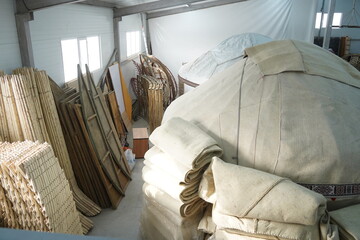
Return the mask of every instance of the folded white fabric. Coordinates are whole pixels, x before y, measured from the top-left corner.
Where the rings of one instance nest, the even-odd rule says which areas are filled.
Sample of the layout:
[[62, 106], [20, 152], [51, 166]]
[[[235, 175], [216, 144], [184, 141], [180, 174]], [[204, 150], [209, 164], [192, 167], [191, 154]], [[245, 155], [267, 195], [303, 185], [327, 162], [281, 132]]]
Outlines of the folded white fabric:
[[202, 200], [203, 199], [198, 198], [196, 199], [192, 202], [188, 203], [184, 203], [180, 200], [179, 199], [175, 199], [165, 192], [152, 185], [150, 185], [146, 183], [144, 183], [143, 187], [143, 191], [146, 196], [156, 202], [160, 205], [178, 215], [183, 217], [187, 217], [192, 216], [201, 211], [207, 203]]
[[181, 118], [173, 118], [154, 130], [149, 139], [154, 145], [172, 157], [176, 161], [181, 163], [186, 166], [189, 170], [191, 169], [196, 170], [205, 166], [211, 161], [212, 156], [222, 156], [222, 149], [218, 146], [217, 142], [201, 129], [192, 123]]
[[213, 222], [212, 217], [212, 205], [209, 205], [206, 209], [201, 220], [200, 221], [198, 226], [198, 230], [202, 231], [203, 232], [208, 234], [212, 234], [215, 233], [216, 228], [216, 224]]
[[201, 215], [196, 215], [192, 217], [188, 218], [184, 218], [170, 211], [165, 208], [160, 204], [150, 198], [145, 197], [144, 202], [144, 207], [142, 211], [141, 222], [141, 226], [140, 228], [143, 240], [158, 240], [162, 239], [169, 240], [180, 240], [184, 239], [189, 240], [195, 240], [200, 239], [202, 233], [197, 230], [197, 225], [200, 220]]
[[[160, 150], [158, 147], [154, 146], [146, 152], [145, 157], [144, 157], [147, 161], [156, 166], [162, 170], [168, 173], [179, 180], [179, 183], [189, 183], [195, 181], [201, 181], [202, 172], [198, 171], [200, 169], [194, 170], [183, 163], [175, 160], [172, 156]], [[210, 157], [208, 162], [206, 163], [210, 163], [211, 159]]]
[[148, 166], [150, 165], [145, 159], [145, 165], [142, 170], [142, 176], [144, 181], [149, 184], [152, 185], [165, 192], [175, 199], [179, 199], [181, 201], [185, 203], [190, 202], [195, 198], [199, 198], [198, 194], [198, 190], [199, 182], [195, 182], [191, 184], [179, 184], [178, 180], [164, 171], [162, 171], [153, 165]]
[[331, 220], [331, 222], [335, 223], [337, 226], [338, 224], [340, 239], [345, 240], [360, 240], [360, 204], [356, 204], [358, 205], [355, 205], [344, 208], [334, 211], [330, 212]]
[[214, 157], [210, 166], [205, 173], [199, 189], [199, 195], [205, 200], [214, 204], [212, 215], [213, 220], [218, 229], [226, 230], [239, 235], [269, 239], [337, 239], [338, 237], [336, 229], [332, 229], [329, 223], [329, 217], [326, 212], [326, 199], [322, 196], [286, 179], [257, 170], [223, 162], [220, 158]]
[[192, 123], [179, 118], [175, 118], [170, 120], [165, 124], [159, 127], [151, 134], [150, 139], [154, 145], [145, 155], [145, 165], [143, 169], [143, 179], [147, 185], [143, 185], [145, 194], [158, 202], [175, 213], [179, 213], [183, 217], [189, 217], [199, 212], [208, 204], [200, 198], [198, 194], [198, 189], [201, 179], [203, 173], [210, 163], [213, 156], [220, 156], [223, 150], [218, 147], [217, 142]]

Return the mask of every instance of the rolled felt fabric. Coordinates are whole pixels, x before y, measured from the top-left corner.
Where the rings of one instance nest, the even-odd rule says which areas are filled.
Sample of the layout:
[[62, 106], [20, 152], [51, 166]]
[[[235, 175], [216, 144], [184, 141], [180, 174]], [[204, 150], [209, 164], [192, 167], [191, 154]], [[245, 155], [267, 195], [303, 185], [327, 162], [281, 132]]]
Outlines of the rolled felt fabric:
[[346, 240], [359, 240], [360, 238], [360, 204], [356, 204], [358, 205], [355, 205], [344, 208], [334, 211], [330, 212], [331, 220], [334, 224], [338, 225], [340, 238]]
[[167, 240], [176, 240], [181, 239], [192, 240], [202, 239], [199, 237], [203, 234], [196, 229], [201, 217], [201, 214], [194, 215], [193, 217], [188, 218], [184, 218], [172, 212], [165, 208], [160, 204], [150, 198], [146, 197], [145, 196], [144, 207], [142, 211], [141, 222], [141, 231], [143, 239], [152, 240], [166, 239]]
[[202, 175], [202, 171], [199, 171], [202, 169], [193, 170], [195, 169], [190, 168], [182, 163], [182, 162], [177, 161], [170, 155], [160, 150], [158, 147], [155, 146], [153, 147], [147, 151], [144, 158], [151, 163], [158, 166], [161, 169], [167, 172], [177, 178], [180, 182], [189, 183], [195, 181], [200, 181], [200, 179]]
[[[247, 218], [241, 218], [234, 216], [227, 215], [220, 213], [216, 210], [216, 206], [212, 213], [213, 222], [217, 225], [217, 229], [225, 229], [229, 232], [240, 235], [244, 236], [253, 237], [258, 237], [266, 239], [296, 240], [300, 240], [307, 239], [316, 240], [325, 239], [327, 238], [321, 238], [321, 234], [319, 226], [317, 224], [313, 225], [307, 225], [288, 223], [284, 223], [278, 222], [259, 219]], [[269, 210], [268, 208], [263, 211]]]
[[173, 177], [165, 172], [158, 169], [152, 166], [144, 165], [142, 172], [143, 180], [147, 183], [156, 187], [170, 195], [172, 197], [180, 200], [185, 203], [190, 202], [194, 200], [194, 198], [198, 198], [198, 190], [199, 182], [195, 182], [191, 184], [187, 185], [179, 184], [177, 180]]
[[146, 183], [144, 183], [143, 187], [143, 191], [146, 196], [174, 213], [183, 217], [189, 217], [194, 215], [200, 212], [204, 207], [207, 203], [201, 199], [199, 198], [194, 199], [193, 201], [188, 203], [184, 203], [180, 200], [172, 197], [170, 195], [154, 186]]
[[177, 117], [171, 119], [159, 127], [154, 130], [149, 139], [154, 145], [169, 155], [175, 160], [183, 164], [190, 169], [198, 169], [208, 164], [211, 160], [212, 156], [222, 156], [222, 149], [218, 146], [217, 142], [201, 129], [192, 123]]
[[[326, 205], [326, 199], [321, 195], [292, 182], [290, 180], [257, 170], [223, 162], [220, 158], [214, 157], [211, 166], [211, 170], [213, 177], [215, 192], [216, 190], [216, 202], [217, 208], [220, 213], [239, 217], [240, 218], [252, 218], [287, 223], [294, 223], [308, 225], [314, 225], [318, 223], [321, 216], [325, 215]], [[200, 190], [210, 193], [214, 192], [214, 188], [206, 190], [203, 184]], [[208, 183], [208, 187], [212, 187]]]

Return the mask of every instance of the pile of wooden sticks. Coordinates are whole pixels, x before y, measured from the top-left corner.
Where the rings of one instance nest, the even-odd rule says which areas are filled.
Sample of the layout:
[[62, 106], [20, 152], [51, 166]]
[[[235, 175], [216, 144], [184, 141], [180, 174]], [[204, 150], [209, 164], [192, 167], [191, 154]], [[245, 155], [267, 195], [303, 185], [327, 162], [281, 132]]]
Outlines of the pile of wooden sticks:
[[[52, 94], [48, 77], [44, 71], [40, 71], [30, 68], [21, 68], [13, 71], [14, 75], [4, 75], [0, 76], [0, 141], [4, 141], [11, 142], [28, 140], [33, 141], [46, 142], [50, 143], [59, 162], [61, 167], [64, 171], [66, 177], [70, 184], [76, 204], [77, 209], [87, 216], [94, 216], [101, 212], [101, 208], [84, 194], [79, 188], [77, 184], [62, 131], [54, 100]], [[90, 220], [81, 215], [82, 222], [84, 223], [84, 232], [86, 232], [93, 226]]]
[[79, 213], [76, 208], [70, 186], [58, 162], [50, 145], [46, 143], [23, 141], [24, 142], [4, 143], [0, 143], [0, 217], [3, 221], [4, 227], [16, 228], [39, 231], [49, 231], [61, 233], [78, 234], [82, 234], [83, 230], [81, 225]]

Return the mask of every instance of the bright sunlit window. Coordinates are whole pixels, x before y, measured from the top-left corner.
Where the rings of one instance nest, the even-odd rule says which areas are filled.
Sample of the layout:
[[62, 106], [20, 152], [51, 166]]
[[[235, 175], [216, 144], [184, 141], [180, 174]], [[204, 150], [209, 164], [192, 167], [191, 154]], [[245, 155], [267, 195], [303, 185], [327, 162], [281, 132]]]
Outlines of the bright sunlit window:
[[126, 32], [126, 39], [127, 53], [127, 57], [129, 57], [140, 52], [140, 31], [135, 31], [131, 32]]
[[81, 38], [77, 38], [65, 40], [61, 40], [62, 53], [64, 70], [65, 82], [67, 82], [77, 78], [77, 64], [81, 64], [82, 72], [85, 73], [85, 64], [88, 64], [89, 68], [91, 72], [98, 70], [101, 66], [100, 49], [100, 42], [98, 36], [91, 36], [93, 37]]
[[[341, 26], [342, 14], [343, 13], [334, 13], [333, 19], [332, 26]], [[321, 14], [319, 11], [316, 15], [316, 17], [315, 28], [318, 29], [320, 28]], [[325, 28], [326, 26], [328, 15], [327, 13], [324, 13], [323, 17], [322, 28]]]

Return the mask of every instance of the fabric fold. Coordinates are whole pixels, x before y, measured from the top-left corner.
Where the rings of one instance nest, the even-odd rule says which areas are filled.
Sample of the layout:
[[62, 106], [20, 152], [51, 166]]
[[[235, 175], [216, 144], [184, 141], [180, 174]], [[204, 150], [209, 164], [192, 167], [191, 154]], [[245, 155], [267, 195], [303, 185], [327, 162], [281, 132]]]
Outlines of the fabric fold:
[[[338, 235], [337, 228], [330, 224], [330, 218], [326, 210], [326, 199], [321, 195], [303, 187], [287, 179], [257, 170], [223, 162], [220, 158], [214, 157], [209, 167], [205, 172], [199, 188], [199, 196], [205, 200], [213, 203], [212, 219], [216, 226], [215, 236], [220, 234], [227, 237], [223, 239], [242, 239], [241, 237], [268, 239], [293, 240], [311, 239], [314, 240], [338, 240]], [[219, 229], [223, 233], [216, 233]]]
[[217, 142], [206, 133], [198, 127], [190, 122], [186, 121], [181, 118], [176, 117], [171, 119], [156, 129], [154, 131], [150, 136], [150, 141], [157, 147], [172, 157], [175, 161], [180, 162], [190, 169], [196, 170], [204, 166], [210, 162], [212, 156], [222, 156], [222, 149], [218, 146]]
[[330, 212], [331, 220], [331, 222], [337, 225], [338, 225], [340, 238], [346, 240], [360, 240], [360, 204], [356, 204], [358, 205], [355, 205], [340, 209]]
[[326, 210], [326, 199], [321, 195], [290, 181], [290, 180], [257, 170], [226, 163], [218, 158], [214, 157], [211, 167], [216, 191], [216, 200], [218, 211], [224, 214], [237, 216], [243, 218], [253, 218], [288, 223], [294, 223], [308, 225], [313, 225], [317, 223]]

